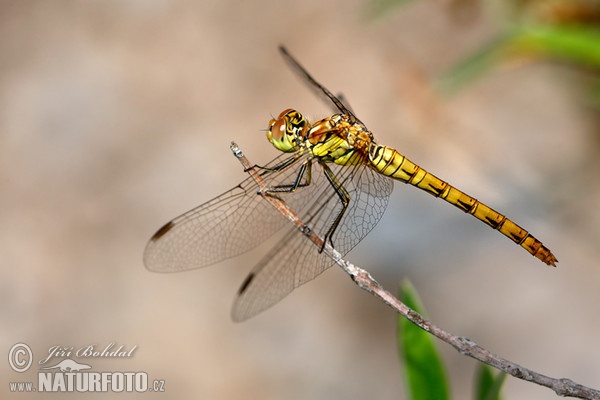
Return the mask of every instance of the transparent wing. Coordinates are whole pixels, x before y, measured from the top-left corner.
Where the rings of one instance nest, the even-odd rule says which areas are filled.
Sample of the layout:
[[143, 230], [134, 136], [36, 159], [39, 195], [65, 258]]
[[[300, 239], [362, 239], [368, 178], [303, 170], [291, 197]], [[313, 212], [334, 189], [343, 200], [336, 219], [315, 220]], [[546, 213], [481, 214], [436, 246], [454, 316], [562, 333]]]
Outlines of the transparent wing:
[[344, 104], [344, 100], [335, 96], [325, 87], [314, 79], [308, 72], [288, 51], [284, 46], [279, 46], [280, 52], [286, 61], [290, 66], [317, 96], [325, 101], [325, 102], [333, 104], [340, 113], [350, 116], [353, 121], [361, 123], [349, 107]]
[[[167, 223], [157, 231], [147, 244], [144, 254], [144, 263], [148, 269], [157, 272], [175, 272], [207, 266], [248, 251], [268, 238], [284, 226], [287, 222], [278, 212], [258, 195], [258, 187], [252, 178], [248, 178], [237, 186], [215, 198], [187, 212]], [[261, 175], [267, 185], [272, 186], [293, 182], [297, 164], [304, 162], [306, 155], [297, 154], [297, 159], [284, 171], [261, 170]], [[290, 159], [290, 154], [282, 154], [265, 166], [273, 167]]]
[[[333, 265], [333, 261], [293, 226], [265, 257], [257, 264], [241, 286], [232, 311], [232, 318], [236, 321], [242, 321], [255, 315], [275, 304], [297, 287], [311, 280]], [[334, 246], [341, 254], [346, 254], [362, 240], [380, 220], [386, 208], [393, 186], [393, 181], [364, 166], [344, 167], [329, 165], [350, 195], [351, 199], [350, 204], [332, 238]], [[341, 203], [333, 188], [321, 171], [313, 171], [313, 181], [309, 186], [300, 188], [296, 193], [284, 194], [280, 197], [301, 217], [303, 222], [322, 238], [330, 227], [341, 208]]]
[[[158, 230], [148, 243], [144, 255], [144, 261], [148, 269], [159, 272], [174, 272], [207, 266], [250, 250], [283, 228], [288, 227], [284, 235], [273, 248], [254, 268], [240, 289], [233, 310], [233, 319], [237, 321], [245, 320], [275, 304], [298, 286], [314, 278], [332, 265], [333, 261], [295, 228], [276, 210], [258, 194], [258, 188], [253, 179], [248, 178], [234, 188], [174, 219]], [[363, 165], [342, 167], [334, 164], [327, 164], [350, 196], [350, 203], [332, 237], [333, 244], [340, 253], [345, 254], [363, 239], [379, 221], [385, 210], [393, 185], [393, 181]], [[296, 180], [302, 163], [313, 163], [311, 182], [308, 186], [300, 187], [295, 192], [277, 194], [299, 215], [305, 224], [321, 237], [325, 235], [342, 208], [342, 204], [334, 189], [324, 175], [319, 163], [308, 158], [306, 154], [291, 156], [296, 159], [290, 162], [290, 156], [285, 154], [276, 158], [264, 167], [269, 168], [288, 162], [287, 167], [276, 171], [266, 169], [259, 173], [268, 187], [288, 185]]]

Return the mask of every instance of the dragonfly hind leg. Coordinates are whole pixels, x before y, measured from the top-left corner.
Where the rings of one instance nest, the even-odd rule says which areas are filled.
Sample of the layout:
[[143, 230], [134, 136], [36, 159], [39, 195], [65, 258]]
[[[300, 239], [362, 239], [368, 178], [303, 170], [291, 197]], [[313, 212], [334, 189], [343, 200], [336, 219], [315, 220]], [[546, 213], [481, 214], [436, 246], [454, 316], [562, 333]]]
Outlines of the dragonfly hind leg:
[[323, 244], [320, 250], [321, 253], [324, 249], [325, 245], [328, 241], [331, 246], [335, 248], [332, 238], [342, 219], [342, 218], [347, 210], [350, 202], [350, 195], [342, 184], [328, 166], [324, 163], [320, 163], [323, 169], [324, 174], [338, 196], [342, 205], [342, 208], [328, 229], [323, 238]]
[[[319, 162], [320, 166], [323, 168], [323, 172], [327, 180], [335, 192], [341, 202], [342, 208], [337, 215], [325, 233], [323, 238], [323, 243], [319, 251], [322, 252], [327, 242], [333, 247], [335, 247], [332, 238], [342, 219], [349, 206], [351, 196], [325, 162]], [[293, 193], [299, 188], [306, 187], [311, 184], [312, 166], [312, 160], [308, 158], [300, 167], [293, 183], [289, 184], [283, 184], [274, 186], [267, 189], [265, 195], [276, 197], [278, 193]], [[265, 168], [266, 171], [275, 171], [280, 170], [293, 163], [287, 162], [273, 168]], [[308, 225], [306, 229], [311, 229]]]

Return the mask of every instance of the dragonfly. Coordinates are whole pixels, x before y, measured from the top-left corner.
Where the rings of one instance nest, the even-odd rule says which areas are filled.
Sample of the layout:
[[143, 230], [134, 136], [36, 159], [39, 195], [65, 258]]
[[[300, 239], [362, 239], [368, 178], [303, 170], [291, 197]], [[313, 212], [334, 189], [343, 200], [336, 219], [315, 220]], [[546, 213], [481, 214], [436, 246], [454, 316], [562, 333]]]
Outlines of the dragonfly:
[[314, 244], [264, 199], [264, 195], [276, 197], [294, 211], [308, 228], [333, 247], [343, 256], [358, 244], [380, 221], [388, 204], [394, 180], [409, 184], [449, 203], [501, 233], [547, 265], [556, 266], [557, 259], [548, 248], [526, 230], [507, 217], [435, 176], [411, 161], [394, 148], [378, 144], [372, 133], [343, 101], [314, 79], [284, 47], [280, 46], [279, 51], [288, 64], [313, 91], [332, 105], [337, 113], [313, 123], [296, 110], [286, 109], [270, 120], [266, 134], [268, 140], [281, 154], [267, 164], [253, 167], [262, 182], [260, 189], [254, 177], [249, 177], [228, 191], [166, 223], [151, 237], [144, 251], [144, 263], [151, 272], [176, 272], [205, 267], [242, 254], [267, 241], [272, 247], [253, 268], [239, 289], [232, 310], [232, 320], [243, 321], [271, 307], [299, 286], [317, 277], [335, 263], [328, 254]]

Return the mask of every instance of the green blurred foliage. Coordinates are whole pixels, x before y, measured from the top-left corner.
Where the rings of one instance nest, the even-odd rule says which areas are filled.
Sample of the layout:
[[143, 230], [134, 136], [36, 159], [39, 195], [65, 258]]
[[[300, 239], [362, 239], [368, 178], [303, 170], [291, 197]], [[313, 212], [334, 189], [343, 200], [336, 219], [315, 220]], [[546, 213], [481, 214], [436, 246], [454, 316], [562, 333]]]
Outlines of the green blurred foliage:
[[445, 93], [451, 93], [469, 83], [479, 76], [489, 71], [498, 64], [525, 60], [544, 59], [562, 62], [578, 68], [583, 72], [597, 75], [600, 71], [600, 29], [594, 29], [582, 26], [538, 25], [525, 25], [523, 26], [515, 26], [494, 41], [484, 46], [444, 74], [438, 79], [437, 84], [439, 90]]
[[494, 369], [485, 364], [480, 364], [476, 372], [475, 383], [475, 388], [474, 399], [479, 400], [501, 400], [500, 391], [503, 383], [506, 377], [506, 373], [496, 373]]
[[[415, 325], [402, 316], [398, 316], [397, 323], [397, 341], [400, 357], [403, 361], [404, 374], [410, 398], [414, 400], [422, 400], [437, 399], [442, 400], [450, 398], [447, 374], [440, 355], [430, 334]], [[403, 281], [400, 291], [400, 298], [406, 305], [425, 317], [425, 312], [415, 288], [407, 281]]]
[[[600, 0], [450, 0], [448, 4], [450, 13], [468, 14], [467, 10], [478, 8], [487, 8], [494, 19], [501, 18], [503, 27], [495, 39], [479, 48], [437, 79], [436, 86], [441, 93], [452, 94], [499, 65], [513, 64], [517, 61], [553, 61], [572, 67], [596, 82], [600, 81]], [[375, 16], [385, 15], [395, 10], [401, 10], [399, 6], [410, 2], [406, 0], [373, 0], [371, 9], [377, 9]], [[599, 107], [600, 99], [600, 85], [592, 84], [590, 90], [590, 103]], [[375, 4], [383, 4], [379, 8]]]
[[[397, 323], [397, 341], [399, 356], [402, 361], [403, 370], [409, 398], [413, 400], [443, 400], [451, 398], [450, 388], [446, 368], [434, 342], [434, 337], [426, 331], [415, 325], [402, 316], [398, 316]], [[507, 375], [503, 373], [498, 373], [492, 368], [484, 364], [480, 364], [477, 371], [475, 380], [474, 399], [479, 400], [499, 400], [501, 387]], [[418, 294], [410, 282], [405, 281], [401, 284], [399, 297], [403, 303], [426, 318], [426, 313]]]
[[366, 4], [365, 13], [368, 18], [373, 19], [380, 18], [390, 14], [394, 10], [407, 3], [413, 2], [415, 0], [372, 0]]

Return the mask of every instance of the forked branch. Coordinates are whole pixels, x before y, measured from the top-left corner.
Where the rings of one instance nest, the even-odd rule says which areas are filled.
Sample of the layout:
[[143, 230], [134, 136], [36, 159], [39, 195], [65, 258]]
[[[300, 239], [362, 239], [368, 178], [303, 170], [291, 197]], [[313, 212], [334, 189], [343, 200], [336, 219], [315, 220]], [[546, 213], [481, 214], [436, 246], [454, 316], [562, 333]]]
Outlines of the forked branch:
[[438, 327], [407, 306], [386, 290], [366, 271], [343, 259], [341, 254], [327, 243], [323, 244], [323, 240], [306, 225], [294, 211], [290, 209], [283, 200], [275, 196], [269, 195], [267, 186], [236, 144], [232, 142], [231, 150], [244, 167], [245, 171], [251, 175], [259, 187], [259, 194], [297, 227], [299, 231], [334, 260], [353, 280], [358, 286], [376, 296], [398, 313], [419, 327], [452, 346], [462, 354], [478, 360], [520, 379], [548, 387], [560, 396], [600, 400], [600, 391], [578, 384], [567, 378], [552, 378], [519, 365], [494, 354], [467, 338], [454, 335]]

